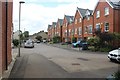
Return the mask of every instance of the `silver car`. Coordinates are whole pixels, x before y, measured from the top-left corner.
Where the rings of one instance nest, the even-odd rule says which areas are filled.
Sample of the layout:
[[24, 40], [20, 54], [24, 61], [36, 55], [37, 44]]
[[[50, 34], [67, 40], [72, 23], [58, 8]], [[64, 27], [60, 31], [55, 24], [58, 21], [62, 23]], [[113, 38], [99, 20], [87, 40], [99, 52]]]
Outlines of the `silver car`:
[[31, 40], [27, 40], [24, 45], [24, 48], [34, 48], [34, 42]]

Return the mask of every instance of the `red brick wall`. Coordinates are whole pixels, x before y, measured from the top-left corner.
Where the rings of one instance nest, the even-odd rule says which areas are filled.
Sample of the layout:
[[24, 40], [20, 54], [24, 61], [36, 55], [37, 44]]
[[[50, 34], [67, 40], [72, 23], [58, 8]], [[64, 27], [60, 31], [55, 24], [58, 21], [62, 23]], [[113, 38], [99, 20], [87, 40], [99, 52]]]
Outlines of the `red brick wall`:
[[[6, 60], [5, 55], [6, 57], [5, 53], [6, 55], [6, 40], [5, 42], [6, 38], [6, 35], [5, 37], [6, 31], [6, 9], [5, 2], [3, 2], [1, 3], [0, 1], [0, 12], [1, 10], [0, 15], [0, 23], [3, 25], [0, 25], [0, 38], [1, 36], [0, 41], [0, 45], [1, 43], [0, 48], [0, 52], [1, 50], [0, 55], [1, 59], [0, 57], [1, 61], [0, 59], [1, 62], [2, 60], [2, 63], [0, 62], [0, 66], [2, 70], [2, 73], [5, 69], [6, 63], [5, 64]], [[7, 60], [9, 61], [7, 61], [9, 65], [12, 59], [11, 54], [11, 34], [12, 20], [12, 2], [9, 2], [8, 5], [8, 22], [7, 37], [7, 52], [8, 50], [7, 55]]]
[[[84, 23], [83, 32], [84, 35], [82, 36], [87, 37], [92, 37], [93, 35], [94, 34], [85, 33], [85, 29], [84, 31], [85, 28], [84, 27], [91, 25], [93, 27], [93, 16], [90, 16], [90, 20], [87, 20], [87, 18], [84, 19]], [[92, 28], [92, 29], [93, 29], [94, 28]]]
[[65, 42], [65, 38], [68, 37], [64, 34], [67, 29], [66, 22], [67, 24], [67, 21], [65, 17], [64, 17], [62, 30], [62, 42]]
[[[72, 31], [74, 23], [72, 23], [68, 25], [68, 38], [70, 42], [72, 42], [72, 38], [73, 36]], [[70, 33], [69, 31], [70, 29]]]
[[0, 45], [1, 43], [0, 48], [0, 78], [2, 75], [2, 37], [1, 39], [2, 35], [2, 3], [0, 1]]
[[[81, 16], [78, 10], [77, 10], [75, 14], [74, 24], [74, 28], [73, 28], [75, 32], [76, 27], [78, 30], [80, 26], [82, 28], [83, 26], [83, 21]], [[80, 36], [82, 38], [83, 37], [83, 33], [82, 34], [80, 35], [74, 33], [74, 37], [76, 37], [78, 39]], [[75, 24], [75, 20], [77, 19], [77, 24]], [[80, 23], [80, 19], [81, 17], [81, 21]], [[82, 30], [82, 32], [84, 31]]]
[[[114, 18], [113, 10], [107, 2], [99, 2], [95, 10], [93, 16], [94, 14], [94, 28], [95, 28], [97, 23], [101, 23], [100, 24], [103, 32], [104, 30], [104, 23], [107, 22], [108, 22], [110, 27], [109, 28], [109, 32], [114, 32], [114, 20], [113, 16]], [[104, 9], [105, 7], [109, 7], [109, 15], [107, 16], [104, 15]], [[100, 10], [100, 17], [98, 18], [96, 18], [96, 14], [97, 10]]]

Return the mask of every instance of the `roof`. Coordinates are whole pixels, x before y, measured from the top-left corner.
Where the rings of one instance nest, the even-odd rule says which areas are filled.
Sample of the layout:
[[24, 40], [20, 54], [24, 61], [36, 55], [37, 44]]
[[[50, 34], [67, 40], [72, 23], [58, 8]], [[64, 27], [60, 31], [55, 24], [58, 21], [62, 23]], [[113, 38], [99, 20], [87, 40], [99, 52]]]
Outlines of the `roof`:
[[70, 23], [74, 21], [74, 16], [65, 15], [66, 19], [67, 19], [68, 23]]
[[55, 27], [57, 23], [56, 22], [52, 22], [52, 26]]
[[58, 19], [58, 21], [60, 24], [61, 27], [63, 23], [63, 19]]
[[113, 8], [118, 9], [120, 9], [120, 0], [107, 0], [108, 4]]
[[52, 25], [48, 25], [48, 29], [51, 29], [49, 28], [53, 26]]
[[91, 15], [93, 12], [93, 10], [86, 9], [80, 8], [77, 7], [77, 9], [79, 12], [82, 18], [86, 16], [87, 15], [85, 15], [87, 11], [89, 11]]

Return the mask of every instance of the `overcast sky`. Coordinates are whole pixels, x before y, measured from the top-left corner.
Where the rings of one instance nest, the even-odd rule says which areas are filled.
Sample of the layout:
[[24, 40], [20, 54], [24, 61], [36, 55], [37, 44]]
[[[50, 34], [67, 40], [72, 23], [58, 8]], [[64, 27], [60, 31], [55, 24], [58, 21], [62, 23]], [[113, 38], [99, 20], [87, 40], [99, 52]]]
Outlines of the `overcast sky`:
[[[42, 30], [47, 31], [48, 24], [52, 24], [52, 22], [56, 22], [58, 18], [62, 19], [64, 18], [64, 14], [67, 15], [69, 15], [74, 16], [76, 11], [77, 7], [82, 8], [94, 10], [95, 7], [98, 0], [24, 0], [25, 2], [25, 4], [21, 4], [22, 8], [21, 6], [21, 30], [24, 31], [24, 29], [30, 32], [30, 34], [36, 33]], [[21, 0], [14, 0], [13, 9], [13, 17], [14, 31], [17, 31], [19, 29], [18, 25], [20, 24], [18, 23], [19, 17], [19, 1]]]

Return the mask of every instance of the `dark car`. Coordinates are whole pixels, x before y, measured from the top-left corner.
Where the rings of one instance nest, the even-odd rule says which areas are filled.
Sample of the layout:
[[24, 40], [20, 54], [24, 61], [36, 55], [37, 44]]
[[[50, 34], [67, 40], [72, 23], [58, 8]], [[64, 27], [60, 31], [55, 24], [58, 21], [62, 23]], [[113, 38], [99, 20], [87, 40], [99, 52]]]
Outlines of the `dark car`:
[[83, 47], [84, 45], [88, 45], [88, 43], [86, 41], [82, 40], [80, 41], [75, 42], [77, 43], [72, 43], [72, 46], [75, 47]]

